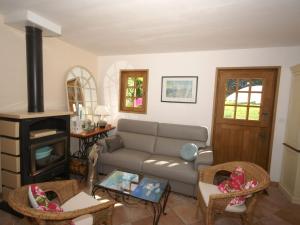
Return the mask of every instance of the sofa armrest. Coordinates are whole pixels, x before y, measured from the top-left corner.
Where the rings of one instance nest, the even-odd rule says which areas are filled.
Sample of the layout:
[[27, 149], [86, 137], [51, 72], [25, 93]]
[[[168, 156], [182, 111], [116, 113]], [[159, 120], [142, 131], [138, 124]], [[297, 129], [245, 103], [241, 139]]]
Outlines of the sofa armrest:
[[197, 157], [194, 162], [194, 169], [197, 170], [200, 165], [212, 165], [213, 163], [213, 155], [212, 148], [208, 146], [209, 147], [203, 148], [201, 148], [198, 152]]

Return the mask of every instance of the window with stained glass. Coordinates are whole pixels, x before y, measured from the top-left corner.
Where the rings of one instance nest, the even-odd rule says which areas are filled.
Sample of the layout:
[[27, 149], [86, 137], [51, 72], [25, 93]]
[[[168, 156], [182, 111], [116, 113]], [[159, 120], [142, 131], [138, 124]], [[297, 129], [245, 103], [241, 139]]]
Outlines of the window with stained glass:
[[120, 111], [128, 112], [141, 113], [146, 113], [147, 105], [147, 88], [148, 74], [148, 70], [122, 70], [120, 74]]

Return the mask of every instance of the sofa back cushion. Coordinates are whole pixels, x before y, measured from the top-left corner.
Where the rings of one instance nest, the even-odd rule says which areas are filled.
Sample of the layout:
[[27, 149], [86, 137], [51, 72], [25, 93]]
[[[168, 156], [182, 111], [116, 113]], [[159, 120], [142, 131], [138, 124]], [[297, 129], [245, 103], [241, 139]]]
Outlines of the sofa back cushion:
[[117, 134], [120, 135], [123, 141], [125, 148], [130, 149], [132, 149], [150, 153], [154, 152], [154, 150], [156, 139], [158, 124], [157, 122], [152, 122], [135, 120], [125, 119], [120, 119], [118, 122], [117, 130]]
[[203, 142], [195, 141], [196, 140], [191, 140], [175, 139], [171, 138], [157, 137], [157, 139], [155, 149], [155, 153], [157, 154], [169, 156], [181, 157], [180, 154], [180, 153], [182, 146], [188, 143], [193, 143], [197, 145], [197, 147], [202, 147], [204, 146]]
[[126, 119], [119, 119], [118, 122], [117, 129], [118, 131], [135, 133], [148, 135], [157, 136], [158, 124], [157, 122], [144, 121], [127, 119]]
[[140, 134], [128, 132], [124, 132], [118, 131], [117, 134], [122, 138], [124, 145], [126, 149], [130, 149], [137, 150], [150, 153], [154, 152], [155, 140], [156, 139], [155, 136]]
[[206, 143], [208, 138], [208, 132], [206, 127], [198, 126], [185, 125], [173, 124], [163, 123], [159, 123], [158, 128], [158, 136], [163, 137], [178, 139], [191, 140], [195, 140]]
[[208, 133], [207, 128], [199, 126], [181, 125], [174, 124], [160, 123], [158, 127], [158, 135], [155, 147], [155, 153], [158, 154], [172, 156], [180, 157], [180, 151], [183, 145], [189, 143], [193, 143], [200, 147], [206, 147], [207, 137], [208, 139]]

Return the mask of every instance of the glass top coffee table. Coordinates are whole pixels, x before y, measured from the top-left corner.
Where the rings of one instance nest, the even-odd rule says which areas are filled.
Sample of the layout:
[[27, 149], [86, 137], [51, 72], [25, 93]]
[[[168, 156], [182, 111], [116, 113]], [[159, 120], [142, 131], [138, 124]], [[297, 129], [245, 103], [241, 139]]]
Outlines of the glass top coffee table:
[[132, 173], [115, 170], [104, 178], [104, 180], [95, 183], [92, 191], [92, 195], [95, 196], [95, 192], [99, 189], [103, 189], [109, 193], [114, 192], [124, 200], [124, 196], [129, 196], [146, 202], [151, 203], [154, 213], [153, 225], [157, 225], [158, 224], [161, 213], [165, 214], [165, 208], [171, 188], [168, 181], [164, 179], [153, 177], [144, 176]]

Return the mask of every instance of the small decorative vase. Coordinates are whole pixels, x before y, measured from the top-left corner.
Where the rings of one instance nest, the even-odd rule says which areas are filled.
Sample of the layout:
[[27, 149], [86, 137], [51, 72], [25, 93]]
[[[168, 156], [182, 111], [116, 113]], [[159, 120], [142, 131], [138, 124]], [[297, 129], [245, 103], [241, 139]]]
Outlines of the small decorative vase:
[[97, 127], [104, 128], [105, 128], [107, 124], [108, 123], [104, 120], [99, 120], [97, 124], [99, 126]]

